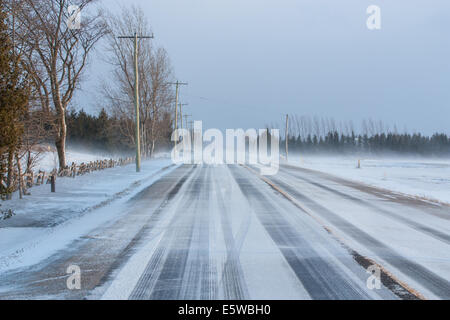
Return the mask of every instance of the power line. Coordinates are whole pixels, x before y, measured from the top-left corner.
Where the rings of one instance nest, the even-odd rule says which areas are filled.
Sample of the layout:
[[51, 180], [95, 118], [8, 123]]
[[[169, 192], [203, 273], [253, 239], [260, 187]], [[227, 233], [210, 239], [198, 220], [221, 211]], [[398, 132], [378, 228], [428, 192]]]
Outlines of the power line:
[[238, 107], [241, 109], [245, 109], [252, 110], [258, 108], [257, 106], [254, 106], [246, 104], [242, 102], [226, 100], [214, 98], [210, 98], [202, 96], [198, 96], [190, 94], [186, 94], [188, 97], [199, 100], [204, 101], [226, 105], [232, 107]]
[[188, 103], [184, 104], [180, 103], [179, 105], [180, 109], [180, 117], [181, 125], [181, 129], [183, 129], [183, 115], [182, 108], [183, 106], [187, 106], [189, 105]]

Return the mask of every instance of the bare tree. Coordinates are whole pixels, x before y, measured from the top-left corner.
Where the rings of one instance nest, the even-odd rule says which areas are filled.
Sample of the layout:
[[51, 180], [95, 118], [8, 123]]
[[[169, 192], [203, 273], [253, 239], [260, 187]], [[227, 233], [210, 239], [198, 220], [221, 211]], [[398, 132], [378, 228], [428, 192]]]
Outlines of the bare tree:
[[46, 113], [40, 110], [32, 110], [27, 113], [23, 119], [24, 127], [21, 144], [21, 150], [19, 154], [20, 159], [25, 159], [25, 173], [30, 173], [41, 157], [44, 152], [49, 151], [43, 145], [48, 139], [51, 132], [48, 128], [55, 126], [50, 124], [52, 120], [47, 117]]
[[[113, 82], [103, 84], [103, 94], [110, 103], [114, 115], [120, 119], [120, 131], [127, 136], [130, 145], [135, 145], [134, 106], [134, 49], [132, 41], [116, 38], [121, 35], [131, 35], [135, 33], [146, 35], [151, 34], [151, 29], [142, 9], [135, 7], [131, 9], [123, 8], [120, 15], [109, 14], [108, 23], [110, 32], [107, 38], [110, 55], [108, 61], [114, 68], [113, 73]], [[144, 156], [153, 156], [157, 141], [166, 137], [166, 128], [171, 126], [171, 118], [167, 117], [173, 104], [173, 90], [169, 83], [173, 80], [173, 73], [167, 52], [161, 48], [154, 49], [150, 41], [140, 41], [138, 45], [138, 70], [140, 82], [140, 120], [142, 152]]]
[[[25, 52], [24, 57], [25, 64], [33, 82], [36, 96], [41, 104], [42, 110], [48, 114], [53, 113], [56, 119], [56, 124], [54, 132], [55, 143], [58, 154], [60, 168], [65, 167], [66, 163], [65, 153], [67, 130], [65, 117], [67, 109], [81, 80], [83, 72], [87, 65], [90, 54], [94, 46], [108, 31], [100, 12], [93, 7], [95, 0], [22, 0], [17, 11], [16, 24], [18, 41], [22, 44]], [[80, 8], [82, 15], [80, 29], [69, 28], [68, 23], [71, 14], [69, 10], [69, 5], [76, 5]]]

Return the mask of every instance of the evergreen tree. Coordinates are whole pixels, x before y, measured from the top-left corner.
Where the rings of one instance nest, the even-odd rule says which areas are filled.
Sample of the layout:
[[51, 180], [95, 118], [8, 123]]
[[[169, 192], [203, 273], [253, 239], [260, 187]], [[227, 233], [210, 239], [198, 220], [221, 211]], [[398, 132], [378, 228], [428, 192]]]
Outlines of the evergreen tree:
[[[4, 0], [0, 0], [0, 178], [3, 182], [0, 187], [0, 193], [9, 192], [11, 187], [12, 181], [12, 174], [14, 158], [20, 147], [21, 136], [23, 131], [23, 126], [21, 121], [27, 110], [29, 91], [25, 75], [20, 62], [20, 57], [15, 54], [8, 27], [8, 19], [5, 10]], [[5, 184], [5, 175], [8, 175]]]

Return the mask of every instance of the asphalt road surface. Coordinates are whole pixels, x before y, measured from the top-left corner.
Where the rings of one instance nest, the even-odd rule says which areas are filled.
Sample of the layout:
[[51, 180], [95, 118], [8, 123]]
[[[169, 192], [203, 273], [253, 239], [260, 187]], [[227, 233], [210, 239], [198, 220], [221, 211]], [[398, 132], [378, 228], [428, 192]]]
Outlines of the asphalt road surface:
[[[275, 177], [258, 176], [256, 167], [224, 166], [182, 166], [172, 171], [128, 201], [125, 212], [108, 223], [73, 241], [71, 245], [33, 266], [5, 272], [0, 279], [0, 299], [244, 299], [450, 299], [449, 262], [447, 256], [450, 251], [450, 208], [421, 200], [395, 194], [321, 173], [284, 165]], [[81, 269], [81, 290], [69, 290], [67, 268], [74, 265]], [[366, 270], [371, 267], [380, 270], [380, 286], [373, 288], [378, 279]]]

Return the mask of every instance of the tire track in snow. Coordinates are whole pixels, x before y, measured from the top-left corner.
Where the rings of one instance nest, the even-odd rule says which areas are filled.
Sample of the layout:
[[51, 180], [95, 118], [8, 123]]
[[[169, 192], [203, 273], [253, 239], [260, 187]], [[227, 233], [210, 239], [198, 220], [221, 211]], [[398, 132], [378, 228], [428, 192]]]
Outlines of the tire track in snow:
[[[151, 299], [157, 286], [160, 286], [160, 281], [170, 282], [170, 277], [172, 277], [174, 282], [181, 278], [180, 269], [184, 272], [184, 266], [180, 266], [187, 260], [186, 250], [175, 250], [173, 242], [176, 240], [176, 235], [174, 231], [174, 226], [180, 218], [183, 222], [186, 218], [185, 216], [180, 216], [178, 211], [169, 224], [168, 229], [159, 243], [158, 246], [147, 265], [144, 272], [138, 281], [129, 298], [131, 300], [146, 300]], [[185, 237], [189, 242], [191, 237], [191, 228], [192, 224], [188, 224], [186, 228], [177, 228], [177, 233], [180, 238]], [[171, 193], [170, 198], [172, 200], [181, 188], [181, 185], [176, 192]], [[195, 179], [199, 172], [198, 170], [191, 179]], [[186, 209], [188, 209], [191, 204], [188, 203]], [[170, 288], [170, 283], [167, 283], [167, 288]], [[172, 264], [172, 269], [170, 269], [170, 264]], [[175, 293], [171, 294], [176, 297]], [[189, 184], [187, 188], [191, 188]]]
[[180, 299], [194, 300], [196, 299], [207, 300], [216, 299], [218, 291], [217, 282], [217, 272], [213, 258], [210, 254], [210, 226], [211, 214], [209, 209], [206, 205], [210, 205], [211, 191], [211, 167], [202, 167], [202, 174], [198, 184], [194, 189], [195, 194], [191, 196], [190, 201], [195, 203], [194, 209], [192, 213], [194, 217], [194, 225], [193, 234], [186, 266], [186, 270], [183, 277]]
[[181, 197], [181, 201], [171, 222], [159, 244], [157, 250], [150, 260], [144, 272], [132, 293], [130, 299], [174, 300], [181, 299], [215, 299], [217, 294], [217, 279], [214, 263], [210, 258], [209, 247], [209, 212], [203, 207], [209, 203], [210, 191], [207, 184], [207, 171], [200, 167], [190, 181]]
[[274, 177], [268, 178], [289, 193], [293, 197], [313, 208], [315, 212], [338, 228], [343, 232], [382, 258], [387, 262], [412, 279], [416, 281], [440, 298], [445, 299], [450, 299], [450, 282], [422, 266], [402, 256], [397, 252], [355, 226], [351, 223], [337, 215], [310, 198], [299, 192], [290, 185]]
[[253, 184], [249, 178], [243, 175], [242, 168], [232, 166], [231, 171], [241, 190], [251, 204], [255, 212], [265, 229], [276, 244], [290, 266], [312, 299], [324, 300], [341, 299], [370, 299], [369, 295], [358, 287], [361, 287], [352, 281], [347, 279], [315, 251], [311, 243], [306, 240], [277, 210], [261, 191]]
[[249, 295], [243, 274], [242, 268], [239, 257], [243, 242], [249, 227], [250, 219], [248, 212], [244, 219], [243, 223], [236, 238], [234, 237], [230, 219], [230, 211], [227, 207], [224, 200], [220, 183], [217, 179], [214, 179], [217, 198], [220, 210], [221, 225], [227, 251], [227, 255], [226, 260], [223, 265], [223, 273], [221, 279], [221, 284], [223, 285], [224, 295], [226, 300], [241, 300], [248, 299]]
[[[195, 170], [195, 166], [194, 168], [188, 169], [186, 173], [179, 179], [173, 187], [169, 188], [167, 194], [162, 202], [152, 214], [148, 221], [140, 229], [127, 246], [116, 259], [106, 276], [102, 279], [99, 285], [106, 283], [110, 278], [113, 271], [119, 269], [124, 262], [128, 260], [134, 249], [142, 240], [145, 234], [148, 234], [159, 221], [166, 208], [170, 202], [172, 200]], [[155, 199], [155, 189], [162, 193], [167, 192], [164, 187], [158, 184], [163, 182], [160, 181], [145, 189], [128, 201], [132, 203], [137, 207], [140, 205], [145, 204], [145, 199]], [[177, 170], [183, 170], [187, 167], [182, 167]], [[161, 254], [159, 251], [155, 255]]]

